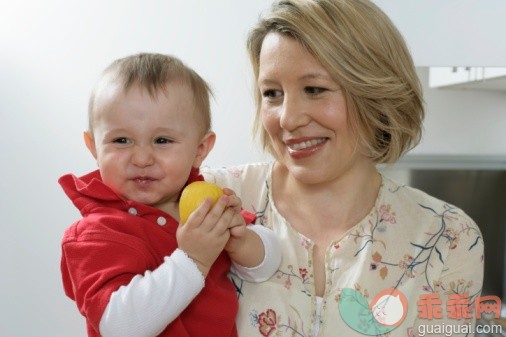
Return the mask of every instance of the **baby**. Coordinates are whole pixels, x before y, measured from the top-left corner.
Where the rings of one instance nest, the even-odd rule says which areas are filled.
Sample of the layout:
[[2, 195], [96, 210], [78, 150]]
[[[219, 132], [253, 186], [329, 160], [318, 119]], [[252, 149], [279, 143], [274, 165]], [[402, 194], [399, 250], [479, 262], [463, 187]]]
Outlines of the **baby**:
[[69, 174], [61, 177], [59, 181], [65, 192], [82, 214], [82, 218], [66, 230], [62, 242], [61, 270], [65, 292], [77, 305], [87, 324], [88, 336], [237, 336], [235, 321], [238, 305], [236, 291], [227, 276], [231, 266], [236, 274], [251, 282], [261, 282], [274, 274], [280, 262], [280, 249], [273, 232], [260, 225], [246, 226], [246, 218], [250, 223], [255, 217], [241, 211], [241, 201], [230, 189], [226, 189], [215, 205], [208, 199], [191, 214], [186, 223], [179, 223], [178, 203], [182, 189], [189, 183], [203, 179], [199, 172], [199, 167], [213, 147], [216, 135], [211, 130], [209, 86], [199, 75], [176, 58], [158, 54], [139, 54], [117, 60], [104, 70], [91, 96], [89, 106], [89, 128], [84, 134], [85, 144], [96, 160], [99, 169], [81, 177]]

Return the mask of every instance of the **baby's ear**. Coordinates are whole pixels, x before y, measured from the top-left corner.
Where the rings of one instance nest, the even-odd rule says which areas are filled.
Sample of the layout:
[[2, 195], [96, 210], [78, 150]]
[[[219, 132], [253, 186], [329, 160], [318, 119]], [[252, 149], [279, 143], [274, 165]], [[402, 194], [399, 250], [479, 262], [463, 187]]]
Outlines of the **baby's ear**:
[[213, 131], [208, 131], [202, 138], [199, 143], [196, 156], [194, 160], [193, 167], [197, 167], [196, 168], [200, 167], [202, 163], [207, 156], [213, 148], [216, 140], [216, 135]]
[[90, 131], [85, 131], [83, 134], [83, 136], [86, 146], [95, 159], [97, 159], [97, 155], [95, 143], [93, 136]]

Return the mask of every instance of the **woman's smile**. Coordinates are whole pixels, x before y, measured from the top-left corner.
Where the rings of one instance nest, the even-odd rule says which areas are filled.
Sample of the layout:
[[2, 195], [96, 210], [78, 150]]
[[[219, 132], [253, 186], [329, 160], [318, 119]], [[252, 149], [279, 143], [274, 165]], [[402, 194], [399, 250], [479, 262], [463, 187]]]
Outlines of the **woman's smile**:
[[319, 138], [304, 138], [292, 139], [285, 141], [289, 155], [295, 159], [300, 159], [305, 158], [312, 155], [322, 149], [327, 142], [328, 138], [323, 137]]

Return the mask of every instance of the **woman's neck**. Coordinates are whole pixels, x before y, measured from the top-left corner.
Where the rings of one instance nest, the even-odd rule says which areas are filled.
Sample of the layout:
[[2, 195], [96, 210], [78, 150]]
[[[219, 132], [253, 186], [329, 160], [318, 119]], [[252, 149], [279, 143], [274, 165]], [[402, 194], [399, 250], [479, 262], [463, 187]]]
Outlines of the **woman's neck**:
[[332, 180], [314, 184], [307, 184], [294, 178], [283, 165], [276, 164], [273, 171], [273, 196], [276, 206], [283, 216], [301, 233], [310, 237], [327, 237], [342, 234], [359, 222], [370, 212], [376, 201], [381, 184], [381, 177], [374, 165], [370, 163], [355, 167]]
[[367, 216], [375, 204], [381, 184], [381, 177], [371, 162], [369, 165], [354, 166], [351, 170], [333, 179], [315, 184], [306, 184], [302, 181], [298, 180], [287, 171], [286, 167], [276, 164], [273, 169], [272, 178], [272, 191], [273, 201], [281, 215], [287, 220], [291, 227], [312, 241], [312, 272], [314, 276], [314, 291], [317, 296], [323, 296], [326, 285], [326, 262], [327, 250], [330, 245], [339, 240], [354, 226]]

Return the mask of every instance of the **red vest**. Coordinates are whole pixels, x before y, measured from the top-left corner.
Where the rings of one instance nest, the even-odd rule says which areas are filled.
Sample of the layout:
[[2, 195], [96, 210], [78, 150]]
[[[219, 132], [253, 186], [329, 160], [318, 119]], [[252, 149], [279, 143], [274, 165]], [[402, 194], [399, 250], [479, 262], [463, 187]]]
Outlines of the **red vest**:
[[[62, 242], [61, 271], [65, 293], [76, 302], [80, 312], [85, 316], [89, 336], [100, 336], [98, 327], [103, 313], [113, 292], [123, 285], [127, 285], [135, 275], [143, 274], [148, 270], [153, 270], [163, 263], [164, 257], [169, 256], [177, 248], [176, 231], [178, 224], [171, 216], [155, 208], [131, 201], [124, 200], [102, 182], [98, 170], [79, 178], [73, 175], [64, 175], [59, 181], [65, 192], [82, 214], [82, 218], [66, 230]], [[205, 287], [190, 304], [159, 336], [188, 337], [215, 337], [237, 336], [235, 321], [238, 308], [237, 296], [234, 287], [227, 276], [230, 266], [230, 259], [224, 251], [213, 265], [206, 279]], [[197, 172], [192, 172], [189, 181], [204, 180]], [[158, 225], [157, 220], [161, 217], [166, 219], [165, 225]]]

